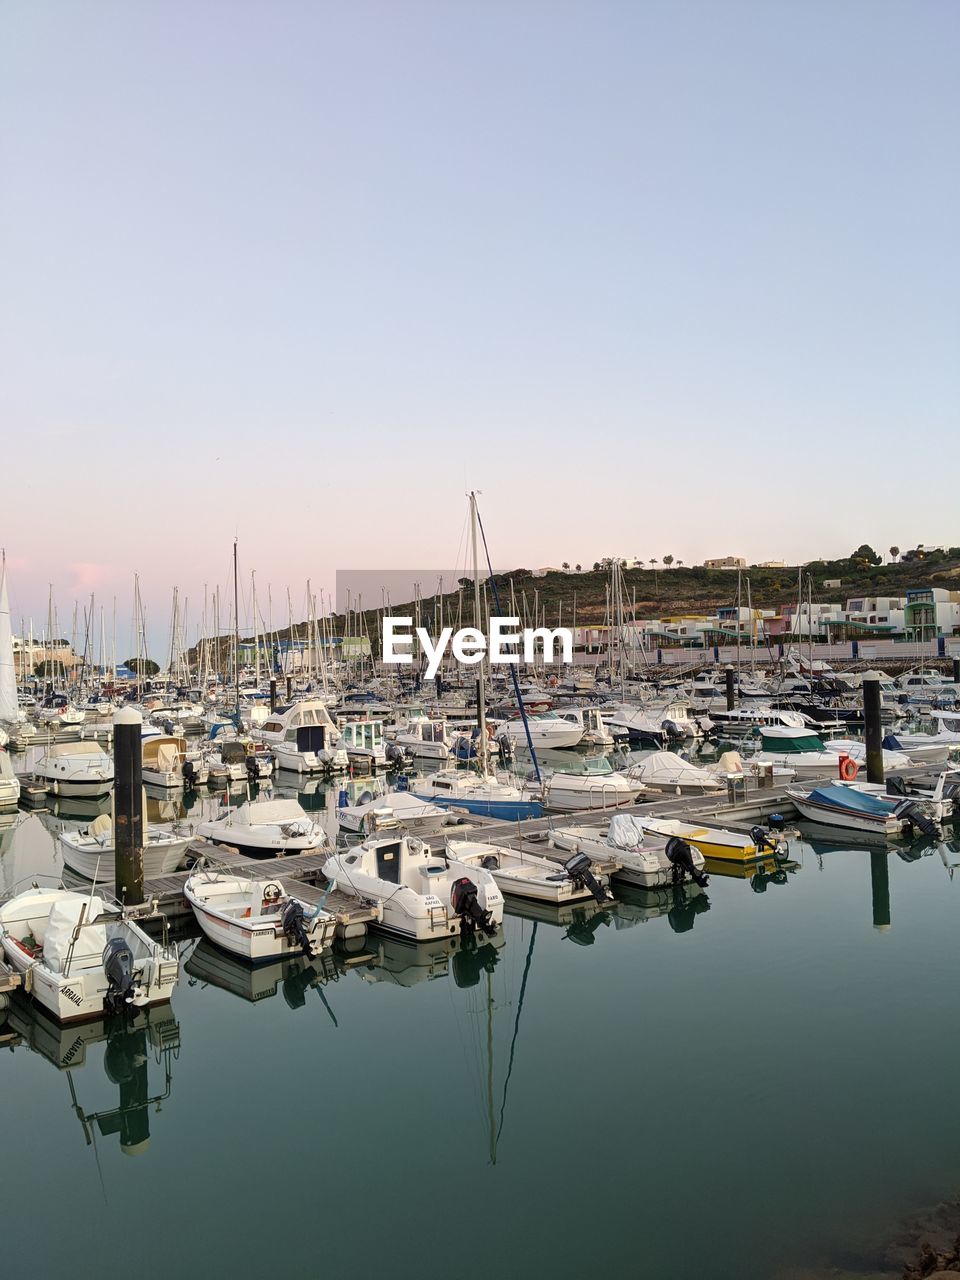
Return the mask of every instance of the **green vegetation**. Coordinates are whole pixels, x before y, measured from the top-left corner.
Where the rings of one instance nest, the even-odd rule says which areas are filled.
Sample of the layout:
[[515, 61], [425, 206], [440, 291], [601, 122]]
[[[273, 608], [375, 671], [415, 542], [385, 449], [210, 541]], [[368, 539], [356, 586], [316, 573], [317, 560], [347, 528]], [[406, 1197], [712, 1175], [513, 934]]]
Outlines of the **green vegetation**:
[[149, 659], [130, 658], [125, 661], [124, 665], [136, 673], [148, 676], [153, 676], [158, 674], [160, 670], [159, 664]]

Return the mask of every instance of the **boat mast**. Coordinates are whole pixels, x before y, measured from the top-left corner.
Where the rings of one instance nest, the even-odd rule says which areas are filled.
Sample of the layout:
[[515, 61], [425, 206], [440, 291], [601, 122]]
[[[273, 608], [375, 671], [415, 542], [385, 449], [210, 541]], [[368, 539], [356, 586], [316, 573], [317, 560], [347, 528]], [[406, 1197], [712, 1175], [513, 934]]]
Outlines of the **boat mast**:
[[[486, 777], [489, 771], [484, 694], [484, 662], [482, 658], [478, 666], [477, 693], [478, 737], [478, 750], [481, 774]], [[475, 626], [481, 631], [481, 605], [477, 537], [477, 508], [475, 490], [469, 493], [471, 525], [471, 542], [474, 586]]]
[[235, 711], [238, 718], [240, 705], [239, 698], [239, 624], [238, 601], [238, 573], [237, 538], [235, 537], [233, 548], [234, 607], [234, 675], [235, 697]]

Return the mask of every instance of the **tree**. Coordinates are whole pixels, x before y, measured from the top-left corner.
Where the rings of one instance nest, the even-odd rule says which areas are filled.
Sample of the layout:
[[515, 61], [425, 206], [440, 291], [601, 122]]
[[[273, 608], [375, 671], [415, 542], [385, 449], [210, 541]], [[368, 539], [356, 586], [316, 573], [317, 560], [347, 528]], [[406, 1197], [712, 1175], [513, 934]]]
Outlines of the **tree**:
[[45, 679], [54, 679], [65, 683], [66, 677], [66, 668], [62, 661], [55, 660], [45, 660], [34, 666], [34, 674], [39, 677]]
[[582, 572], [582, 566], [579, 562], [575, 566], [575, 570], [578, 574]]
[[601, 568], [600, 562], [594, 562], [592, 567], [594, 572], [599, 572]]
[[142, 659], [136, 658], [129, 658], [122, 664], [139, 675], [153, 676], [159, 673], [160, 668], [158, 664], [149, 658]]
[[670, 567], [673, 563], [674, 559], [673, 555], [667, 555], [663, 556], [663, 562], [665, 566]]
[[684, 562], [683, 563], [682, 559], [678, 559], [677, 562], [677, 566], [678, 568], [683, 566]]
[[889, 548], [889, 553], [893, 561], [897, 560], [900, 554], [900, 550], [898, 546], [894, 545]]
[[850, 556], [851, 561], [867, 565], [872, 565], [876, 566], [882, 563], [881, 557], [867, 544], [862, 544]]
[[652, 566], [656, 566], [658, 562], [659, 561], [655, 558], [650, 558], [649, 562]]
[[564, 561], [561, 566], [564, 571], [569, 571], [570, 567], [569, 562]]

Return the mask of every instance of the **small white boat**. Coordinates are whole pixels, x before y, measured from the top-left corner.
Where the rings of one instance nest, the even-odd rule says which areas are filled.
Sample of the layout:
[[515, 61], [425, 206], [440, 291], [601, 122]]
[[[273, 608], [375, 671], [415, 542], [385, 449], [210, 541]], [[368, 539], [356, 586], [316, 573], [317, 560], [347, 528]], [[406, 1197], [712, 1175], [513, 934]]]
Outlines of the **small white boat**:
[[600, 901], [606, 900], [606, 895], [599, 880], [590, 869], [589, 862], [577, 854], [564, 865], [523, 851], [481, 842], [448, 840], [445, 847], [449, 867], [463, 875], [472, 876], [484, 871], [491, 875], [503, 893], [556, 905], [593, 897]]
[[367, 766], [368, 770], [386, 767], [387, 761], [382, 720], [362, 720], [345, 723], [341, 728], [341, 744], [346, 751], [351, 764]]
[[22, 975], [26, 991], [61, 1022], [99, 1016], [132, 1005], [139, 1008], [168, 1001], [179, 977], [179, 958], [176, 948], [155, 943], [133, 922], [98, 897], [60, 889], [33, 888], [0, 905], [0, 944], [8, 961]]
[[324, 874], [340, 891], [379, 904], [380, 918], [373, 926], [418, 941], [457, 934], [466, 935], [479, 930], [491, 936], [503, 920], [503, 897], [492, 875], [481, 867], [465, 875], [451, 867], [443, 855], [432, 851], [421, 839], [396, 833], [368, 840], [350, 850], [330, 856], [324, 867]]
[[419, 799], [405, 790], [394, 790], [376, 794], [370, 791], [362, 792], [354, 805], [340, 805], [335, 813], [340, 827], [347, 831], [368, 835], [379, 826], [383, 826], [385, 820], [393, 820], [411, 834], [426, 835], [435, 834], [453, 820], [447, 810], [433, 803]]
[[619, 814], [611, 818], [606, 831], [587, 826], [575, 826], [556, 829], [550, 833], [548, 841], [551, 846], [572, 853], [581, 853], [595, 860], [615, 860], [621, 863], [620, 869], [612, 873], [612, 880], [645, 888], [657, 887], [681, 882], [687, 874], [702, 888], [707, 882], [703, 871], [705, 860], [703, 853], [694, 846], [689, 846], [690, 868], [668, 857], [666, 850], [670, 837], [645, 842], [642, 824], [631, 815]]
[[883, 839], [894, 838], [900, 835], [907, 823], [906, 818], [898, 817], [896, 804], [892, 801], [840, 783], [826, 782], [812, 788], [805, 786], [787, 787], [787, 794], [803, 818], [827, 826], [873, 834]]
[[434, 720], [424, 716], [414, 716], [409, 719], [405, 728], [399, 729], [393, 734], [393, 741], [407, 756], [445, 763], [450, 757], [453, 744], [445, 720]]
[[654, 790], [679, 794], [703, 794], [719, 790], [726, 784], [717, 775], [691, 764], [675, 753], [664, 751], [652, 752], [623, 771], [628, 779], [640, 782], [646, 787]]
[[94, 741], [74, 741], [50, 744], [34, 768], [34, 776], [37, 781], [45, 783], [51, 794], [70, 797], [94, 797], [107, 794], [113, 787], [114, 767], [112, 758]]
[[[865, 747], [862, 742], [854, 740], [835, 741], [825, 744], [818, 734], [809, 729], [799, 730], [788, 727], [766, 726], [761, 729], [761, 751], [752, 758], [755, 762], [793, 769], [798, 779], [838, 776], [842, 755], [848, 756], [858, 768], [865, 763]], [[910, 762], [905, 753], [883, 750], [884, 771], [893, 771], [909, 766]]]
[[472, 813], [507, 821], [541, 817], [543, 813], [542, 802], [514, 784], [492, 775], [484, 775], [464, 770], [448, 769], [413, 780], [414, 794], [421, 799], [443, 807], [457, 807]]
[[313, 958], [332, 944], [337, 924], [335, 915], [305, 902], [279, 880], [254, 880], [245, 877], [202, 870], [190, 877], [184, 887], [184, 895], [193, 909], [201, 929], [209, 940], [231, 953], [251, 962], [266, 962], [298, 954]]
[[560, 716], [551, 710], [537, 715], [527, 715], [525, 725], [522, 717], [502, 721], [495, 729], [496, 738], [505, 739], [511, 747], [528, 746], [528, 733], [534, 749], [557, 749], [575, 747], [582, 741], [585, 731], [583, 725]]
[[557, 716], [581, 727], [582, 731], [581, 744], [588, 746], [611, 747], [616, 743], [614, 736], [605, 723], [599, 709], [595, 707], [585, 707], [581, 708], [569, 708], [557, 711]]
[[207, 769], [198, 753], [188, 750], [185, 738], [161, 734], [143, 738], [141, 747], [142, 761], [142, 782], [167, 790], [182, 789], [188, 779], [191, 785], [201, 785], [207, 781]]
[[271, 857], [317, 851], [329, 847], [329, 838], [324, 828], [307, 814], [294, 798], [253, 802], [247, 801], [219, 818], [200, 823], [196, 829], [196, 834], [215, 843], [237, 847], [240, 852], [253, 857]]
[[[96, 817], [86, 828], [58, 831], [57, 838], [64, 865], [89, 881], [112, 878], [115, 854], [112, 819], [105, 813]], [[193, 837], [191, 833], [152, 828], [144, 831], [143, 858], [144, 878], [149, 878], [169, 874], [181, 867]]]

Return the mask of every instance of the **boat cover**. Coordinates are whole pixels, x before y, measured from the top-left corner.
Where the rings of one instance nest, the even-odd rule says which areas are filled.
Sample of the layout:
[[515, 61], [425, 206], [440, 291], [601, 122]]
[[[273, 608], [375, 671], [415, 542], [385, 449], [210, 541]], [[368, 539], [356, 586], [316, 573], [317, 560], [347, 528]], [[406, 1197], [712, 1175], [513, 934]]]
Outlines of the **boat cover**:
[[834, 785], [817, 788], [810, 793], [809, 799], [824, 804], [855, 811], [868, 815], [888, 815], [894, 811], [891, 803], [877, 796], [848, 787]]
[[72, 965], [87, 967], [91, 959], [99, 961], [108, 940], [104, 924], [84, 924], [75, 943], [73, 939], [82, 910], [84, 921], [96, 920], [105, 910], [103, 900], [96, 896], [89, 897], [79, 894], [70, 894], [59, 898], [51, 907], [45, 929], [43, 954], [45, 963], [54, 971], [61, 972], [73, 945]]
[[643, 829], [636, 817], [629, 814], [618, 814], [611, 817], [607, 834], [607, 844], [613, 847], [624, 850], [635, 850], [643, 844]]

